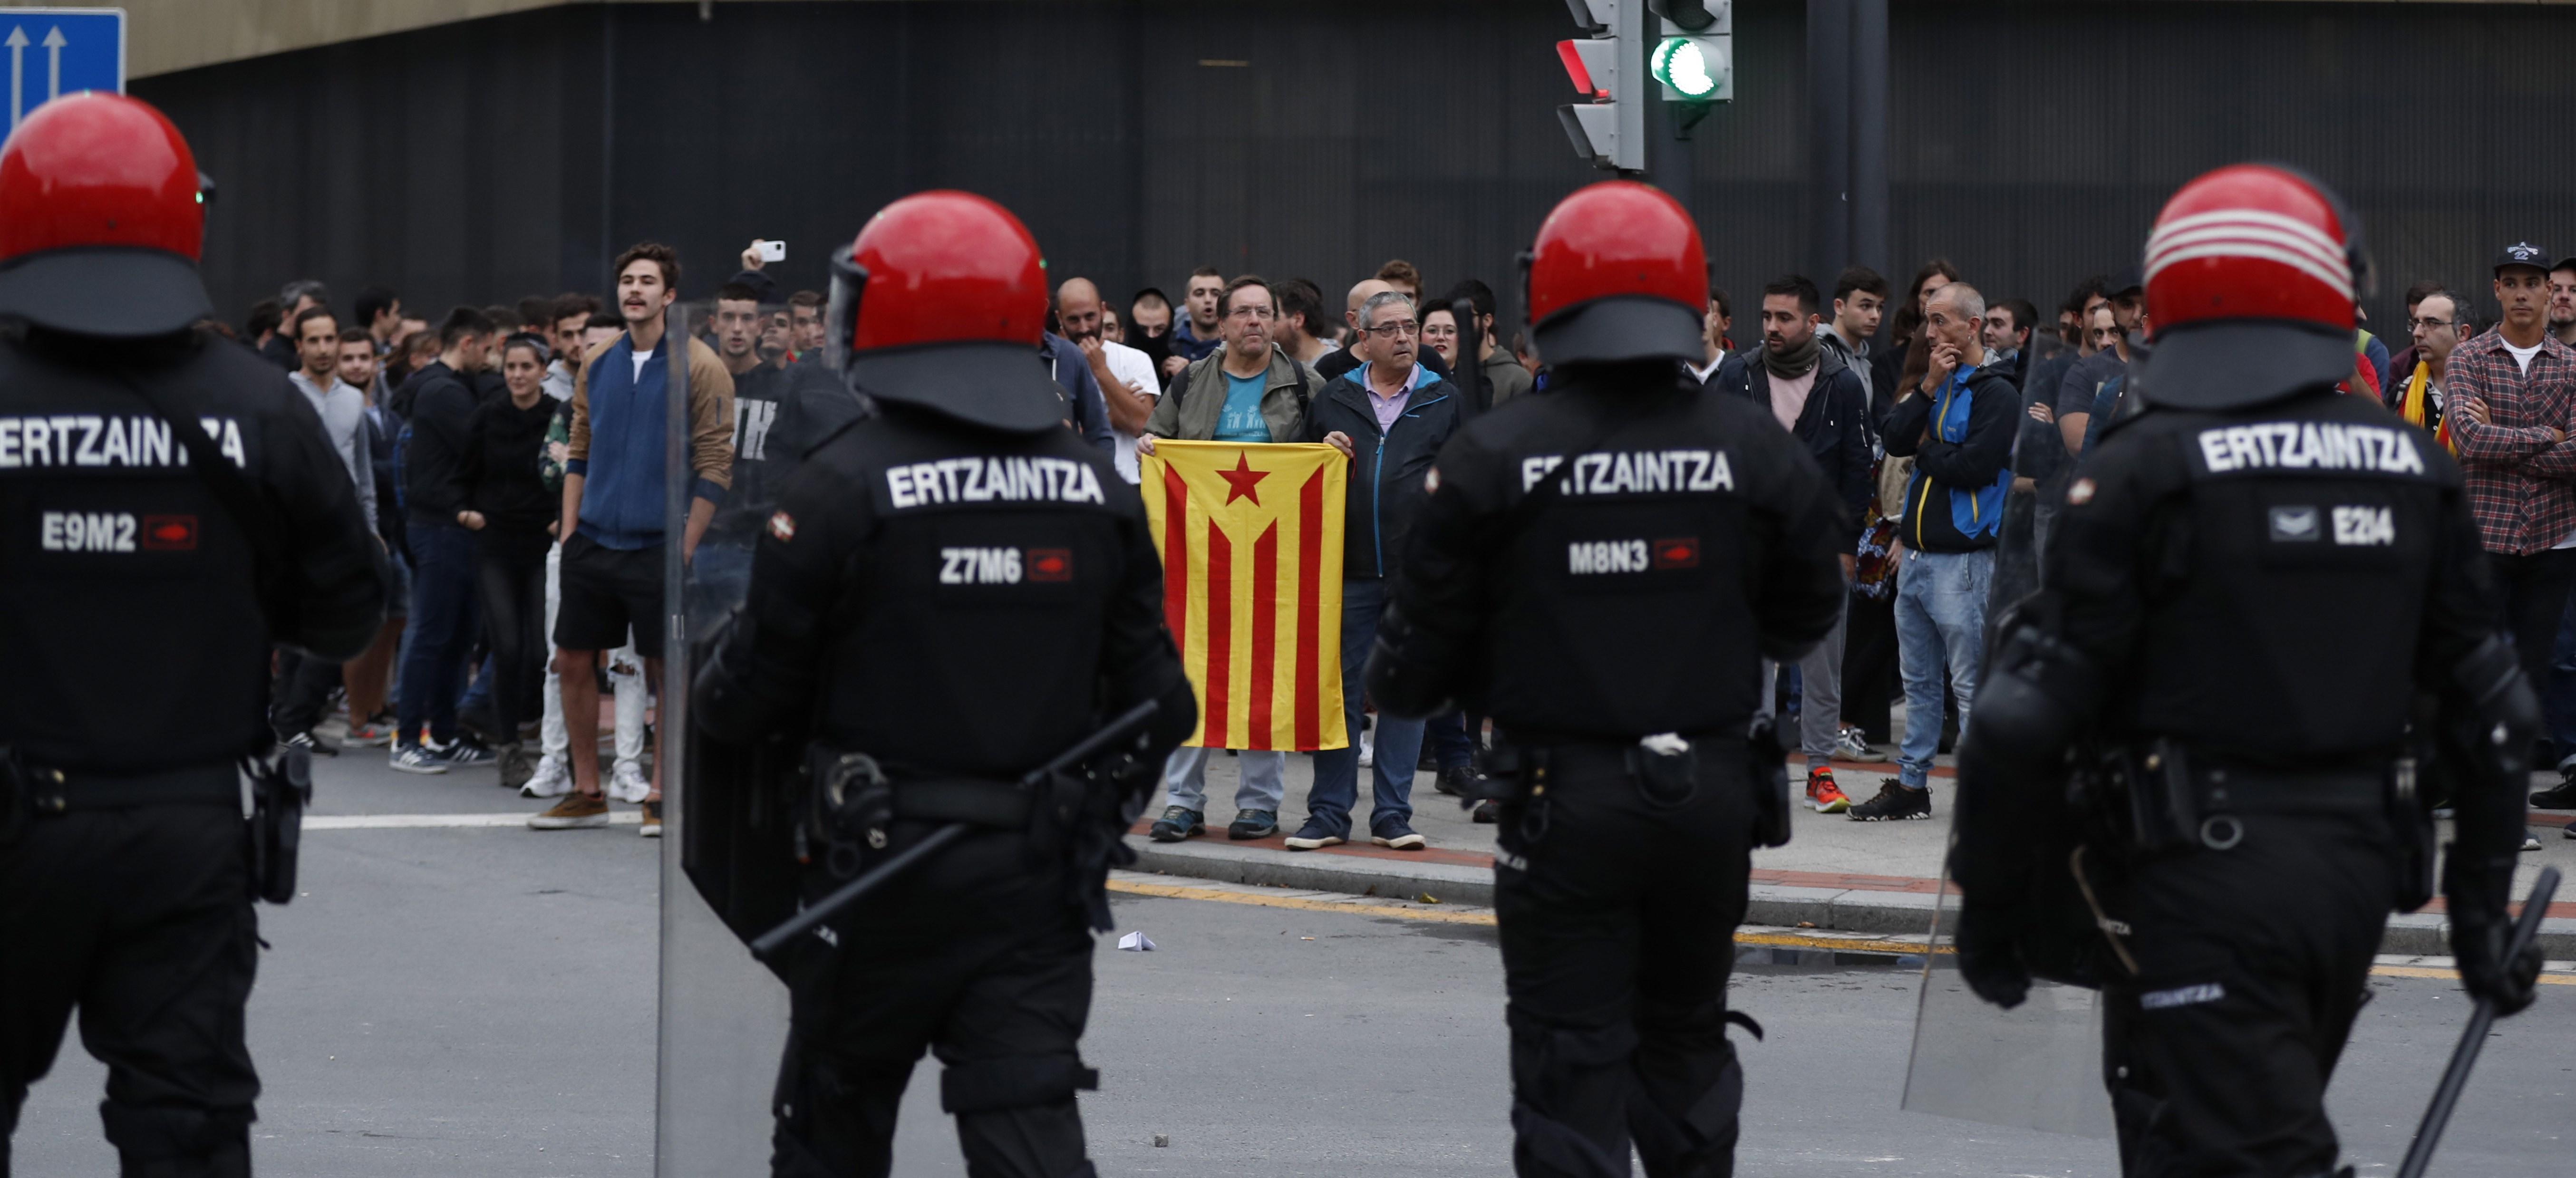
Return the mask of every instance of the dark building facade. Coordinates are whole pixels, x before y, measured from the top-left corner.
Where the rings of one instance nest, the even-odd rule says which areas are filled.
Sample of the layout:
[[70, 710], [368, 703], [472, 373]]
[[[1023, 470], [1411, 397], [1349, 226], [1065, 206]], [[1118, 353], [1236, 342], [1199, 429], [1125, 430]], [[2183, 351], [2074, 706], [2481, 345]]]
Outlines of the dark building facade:
[[[659, 238], [682, 250], [685, 297], [708, 296], [753, 236], [786, 240], [785, 287], [822, 288], [824, 257], [887, 200], [927, 187], [960, 187], [999, 199], [1029, 222], [1058, 277], [1093, 276], [1115, 299], [1145, 283], [1176, 290], [1195, 266], [1314, 278], [1331, 296], [1397, 255], [1419, 264], [1435, 290], [1463, 276], [1483, 277], [1517, 313], [1515, 257], [1555, 199], [1602, 174], [1575, 160], [1554, 109], [1573, 98], [1553, 45], [1573, 33], [1561, 0], [1312, 0], [1302, 5], [937, 0], [929, 3], [575, 4], [150, 77], [130, 87], [174, 116], [219, 184], [206, 270], [227, 316], [296, 276], [323, 277], [344, 300], [364, 283], [393, 285], [417, 313], [605, 284], [607, 260], [630, 241]], [[2485, 259], [2521, 237], [2576, 254], [2576, 162], [2545, 135], [2571, 89], [2547, 63], [2576, 59], [2576, 24], [2552, 6], [2283, 3], [2104, 5], [1967, 0], [1892, 6], [1890, 258], [1868, 259], [1900, 282], [1923, 257], [1948, 256], [1991, 298], [2022, 296], [2048, 308], [2082, 275], [2133, 264], [2160, 200], [2197, 171], [2249, 157], [2295, 162], [2341, 188], [2367, 226], [2383, 279], [2368, 309], [2399, 337], [2398, 292], [2427, 276], [2483, 293]], [[1735, 9], [1736, 96], [1695, 131], [1695, 210], [1740, 317], [1762, 279], [1804, 262], [1810, 210], [1838, 195], [1810, 191], [1803, 4], [1740, 0]]]

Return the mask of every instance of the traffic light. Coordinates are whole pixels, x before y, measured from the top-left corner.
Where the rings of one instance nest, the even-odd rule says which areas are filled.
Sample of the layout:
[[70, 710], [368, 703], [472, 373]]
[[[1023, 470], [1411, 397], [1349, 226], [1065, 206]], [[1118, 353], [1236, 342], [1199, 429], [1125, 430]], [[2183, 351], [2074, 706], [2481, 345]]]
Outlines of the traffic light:
[[1648, 72], [1662, 85], [1665, 100], [1699, 104], [1732, 100], [1733, 92], [1731, 41], [1731, 0], [1648, 0], [1661, 22], [1660, 35], [1650, 52]]
[[1645, 166], [1643, 105], [1636, 93], [1646, 77], [1640, 0], [1567, 0], [1569, 10], [1583, 36], [1558, 43], [1559, 56], [1583, 101], [1558, 107], [1560, 118], [1577, 153], [1597, 166], [1627, 172], [1641, 171]]

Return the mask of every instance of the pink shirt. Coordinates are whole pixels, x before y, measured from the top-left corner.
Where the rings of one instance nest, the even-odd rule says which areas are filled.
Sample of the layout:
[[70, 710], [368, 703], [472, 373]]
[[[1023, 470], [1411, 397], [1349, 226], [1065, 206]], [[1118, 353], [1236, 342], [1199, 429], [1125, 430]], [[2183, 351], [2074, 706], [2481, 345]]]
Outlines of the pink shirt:
[[1783, 427], [1793, 430], [1812, 391], [1821, 366], [1821, 361], [1798, 378], [1785, 378], [1774, 372], [1768, 374], [1771, 404], [1775, 416]]
[[1426, 372], [1418, 363], [1402, 385], [1393, 394], [1380, 394], [1374, 364], [1362, 367], [1363, 382], [1382, 433], [1390, 431], [1393, 423], [1407, 405], [1412, 389], [1421, 383]]

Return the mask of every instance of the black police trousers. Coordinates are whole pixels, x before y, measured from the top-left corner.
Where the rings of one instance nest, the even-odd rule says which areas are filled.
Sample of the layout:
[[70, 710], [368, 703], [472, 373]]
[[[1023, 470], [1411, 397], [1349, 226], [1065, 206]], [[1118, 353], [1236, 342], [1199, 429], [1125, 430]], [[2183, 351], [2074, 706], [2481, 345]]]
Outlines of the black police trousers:
[[33, 820], [14, 843], [0, 847], [0, 1054], [0, 1178], [11, 1173], [7, 1143], [30, 1085], [49, 1071], [73, 1010], [79, 1009], [81, 1042], [109, 1068], [102, 1118], [106, 1137], [120, 1151], [123, 1178], [247, 1178], [251, 1171], [247, 1138], [259, 1085], [245, 1041], [244, 1014], [257, 962], [256, 920], [248, 894], [244, 828], [236, 806], [163, 805], [81, 811]]
[[2333, 1170], [2339, 1143], [2322, 1104], [2325, 1090], [2360, 1007], [2396, 886], [2386, 824], [2378, 815], [2301, 816], [2245, 815], [2243, 841], [2224, 851], [2200, 848], [2132, 863], [2105, 902], [2134, 929], [2127, 943], [2140, 971], [2137, 980], [2106, 988], [2104, 1076], [2112, 1098], [2127, 1178], [2306, 1178]]
[[[777, 1178], [883, 1178], [890, 1173], [892, 1143], [901, 1097], [925, 1048], [942, 1061], [942, 1108], [954, 1117], [969, 1178], [1092, 1178], [1075, 1092], [1097, 1086], [1076, 1052], [1091, 1000], [1093, 939], [1082, 916], [1063, 893], [1060, 870], [1036, 871], [1020, 855], [1025, 841], [1015, 834], [981, 833], [962, 841], [918, 873], [873, 896], [852, 919], [833, 922], [840, 948], [803, 944], [789, 968], [793, 1023], [774, 1100], [773, 1175]], [[902, 847], [912, 823], [899, 823], [893, 851]], [[819, 877], [808, 881], [809, 897], [829, 889]]]
[[1741, 745], [1703, 744], [1696, 785], [1687, 796], [1657, 799], [1630, 773], [1623, 748], [1590, 746], [1550, 749], [1546, 780], [1502, 805], [1496, 874], [1500, 943], [1506, 971], [1517, 1173], [1524, 1178], [1627, 1176], [1632, 1142], [1650, 1178], [1722, 1178], [1731, 1174], [1743, 1080], [1727, 1031], [1726, 989], [1734, 960], [1733, 934], [1746, 910], [1752, 811]]

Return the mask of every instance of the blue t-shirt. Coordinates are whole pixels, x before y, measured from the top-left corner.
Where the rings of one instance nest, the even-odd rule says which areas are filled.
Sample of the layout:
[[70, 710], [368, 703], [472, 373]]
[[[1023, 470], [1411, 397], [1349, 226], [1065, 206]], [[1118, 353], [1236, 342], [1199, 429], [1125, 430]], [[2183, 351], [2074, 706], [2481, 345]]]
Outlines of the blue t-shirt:
[[1229, 373], [1223, 374], [1227, 382], [1227, 395], [1212, 440], [1227, 442], [1267, 443], [1272, 440], [1268, 426], [1260, 412], [1260, 404], [1267, 385], [1267, 369], [1251, 377], [1239, 377]]

